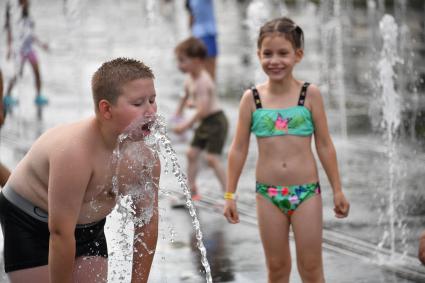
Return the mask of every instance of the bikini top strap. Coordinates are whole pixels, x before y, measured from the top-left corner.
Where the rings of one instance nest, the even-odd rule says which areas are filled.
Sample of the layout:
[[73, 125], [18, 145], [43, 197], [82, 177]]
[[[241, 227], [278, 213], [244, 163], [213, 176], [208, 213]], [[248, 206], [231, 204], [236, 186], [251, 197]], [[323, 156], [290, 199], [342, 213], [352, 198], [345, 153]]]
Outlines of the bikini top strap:
[[258, 91], [255, 87], [253, 87], [251, 88], [254, 100], [256, 107], [256, 109], [262, 108], [262, 106]]
[[304, 106], [305, 101], [307, 93], [307, 89], [310, 84], [311, 83], [305, 82], [302, 87], [301, 90], [298, 102], [298, 106]]

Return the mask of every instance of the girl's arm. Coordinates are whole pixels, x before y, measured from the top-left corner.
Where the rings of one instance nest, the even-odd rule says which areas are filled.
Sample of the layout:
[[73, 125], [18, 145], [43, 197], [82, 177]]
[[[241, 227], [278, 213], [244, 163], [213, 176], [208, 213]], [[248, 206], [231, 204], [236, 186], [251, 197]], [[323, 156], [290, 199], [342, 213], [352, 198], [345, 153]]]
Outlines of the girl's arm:
[[[253, 101], [251, 92], [250, 90], [245, 92], [241, 100], [239, 108], [239, 115], [236, 132], [228, 156], [227, 178], [226, 187], [226, 193], [234, 194], [237, 189], [237, 184], [247, 157], [249, 147], [251, 118]], [[224, 211], [224, 215], [230, 223], [238, 223], [239, 219], [236, 207], [235, 199], [226, 198], [226, 203]]]
[[338, 167], [335, 147], [330, 136], [327, 121], [323, 100], [319, 90], [316, 86], [312, 85], [308, 89], [308, 98], [310, 102], [315, 128], [315, 132], [314, 137], [317, 154], [330, 182], [333, 191], [335, 207], [334, 210], [337, 218], [342, 218], [347, 216], [349, 211], [349, 204], [344, 195], [342, 189]]

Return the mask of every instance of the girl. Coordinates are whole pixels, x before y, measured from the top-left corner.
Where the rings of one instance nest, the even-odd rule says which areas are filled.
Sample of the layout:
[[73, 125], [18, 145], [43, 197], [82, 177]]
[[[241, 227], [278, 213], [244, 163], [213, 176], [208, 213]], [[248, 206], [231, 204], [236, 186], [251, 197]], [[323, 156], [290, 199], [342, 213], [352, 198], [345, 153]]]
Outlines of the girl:
[[229, 153], [227, 186], [225, 196], [226, 201], [224, 215], [230, 223], [239, 223], [239, 218], [236, 206], [235, 194], [239, 178], [248, 153], [250, 132], [256, 134], [259, 152], [256, 170], [256, 190], [257, 214], [261, 239], [265, 253], [269, 282], [288, 282], [291, 266], [289, 239], [289, 229], [291, 224], [295, 238], [298, 269], [303, 282], [324, 282], [322, 259], [322, 204], [318, 173], [314, 156], [311, 149], [311, 142], [313, 134], [317, 153], [327, 175], [333, 190], [336, 217], [343, 218], [348, 215], [349, 205], [342, 191], [338, 169], [335, 149], [329, 133], [322, 97], [317, 86], [296, 79], [293, 75], [293, 67], [302, 60], [304, 39], [302, 29], [289, 18], [281, 18], [270, 21], [261, 27], [257, 44], [257, 54], [263, 70], [268, 77], [267, 81], [245, 92], [240, 102], [239, 115], [236, 133]]

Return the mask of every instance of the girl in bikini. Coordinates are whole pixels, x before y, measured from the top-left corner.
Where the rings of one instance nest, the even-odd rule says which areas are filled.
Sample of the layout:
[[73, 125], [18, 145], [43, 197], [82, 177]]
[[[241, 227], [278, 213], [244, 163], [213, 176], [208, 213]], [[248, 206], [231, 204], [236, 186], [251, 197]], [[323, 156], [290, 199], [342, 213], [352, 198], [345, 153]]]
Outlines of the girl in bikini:
[[257, 44], [259, 60], [268, 80], [245, 92], [241, 99], [236, 133], [228, 157], [227, 186], [225, 196], [226, 201], [224, 215], [230, 223], [239, 223], [235, 194], [239, 178], [247, 156], [251, 131], [256, 135], [259, 153], [256, 169], [256, 198], [258, 223], [268, 271], [268, 282], [289, 282], [291, 263], [289, 240], [289, 232], [291, 224], [295, 239], [298, 269], [303, 282], [324, 282], [322, 258], [322, 201], [317, 166], [311, 147], [311, 143], [313, 135], [318, 156], [326, 173], [333, 191], [335, 216], [339, 218], [347, 217], [349, 210], [349, 204], [342, 191], [335, 149], [329, 133], [322, 96], [317, 86], [296, 79], [293, 75], [293, 67], [303, 59], [304, 38], [302, 29], [289, 18], [279, 18], [266, 23], [261, 27]]

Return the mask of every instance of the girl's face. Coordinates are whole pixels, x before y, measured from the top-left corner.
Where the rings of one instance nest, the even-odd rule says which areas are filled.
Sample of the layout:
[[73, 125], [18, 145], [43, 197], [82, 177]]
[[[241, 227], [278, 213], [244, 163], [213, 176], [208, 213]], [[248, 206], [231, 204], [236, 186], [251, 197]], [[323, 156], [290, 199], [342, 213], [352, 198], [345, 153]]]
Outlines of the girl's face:
[[271, 35], [265, 37], [262, 42], [260, 48], [257, 53], [262, 67], [264, 71], [271, 81], [272, 80], [278, 81], [282, 80], [292, 73], [293, 67], [299, 62], [300, 62], [303, 56], [303, 50], [294, 48], [291, 42], [281, 35]]
[[129, 129], [129, 125], [134, 130], [138, 130], [138, 133], [132, 133], [142, 137], [149, 134], [149, 127], [153, 117], [157, 111], [156, 96], [153, 80], [151, 79], [138, 79], [129, 82], [122, 86], [121, 94], [114, 105], [112, 106], [118, 129], [119, 132], [121, 133]]

